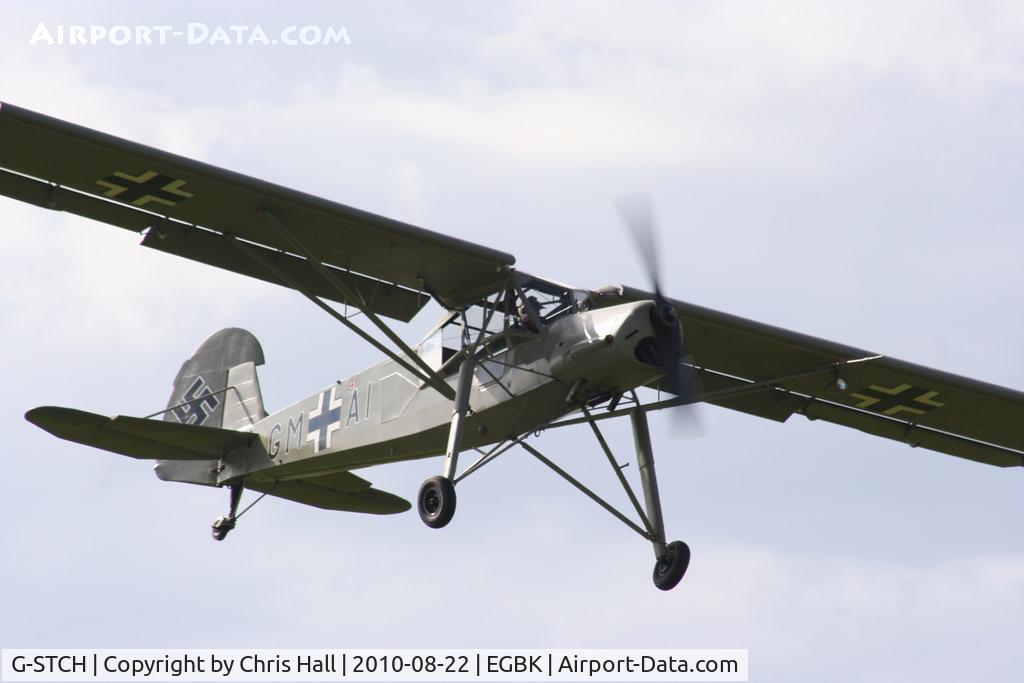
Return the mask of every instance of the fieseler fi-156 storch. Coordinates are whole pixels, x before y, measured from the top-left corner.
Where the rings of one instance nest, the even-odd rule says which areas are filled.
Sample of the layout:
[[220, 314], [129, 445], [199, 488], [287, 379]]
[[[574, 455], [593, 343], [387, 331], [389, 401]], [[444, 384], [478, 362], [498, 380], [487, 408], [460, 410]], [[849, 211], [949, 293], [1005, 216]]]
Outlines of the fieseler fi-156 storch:
[[[155, 462], [160, 479], [229, 489], [229, 512], [212, 526], [218, 541], [234, 528], [244, 489], [326, 509], [377, 514], [403, 513], [411, 504], [352, 473], [367, 466], [444, 454], [441, 473], [423, 483], [416, 500], [425, 524], [438, 529], [450, 522], [456, 507], [455, 485], [513, 447], [522, 447], [654, 545], [656, 586], [666, 591], [678, 583], [690, 562], [687, 544], [666, 539], [647, 412], [705, 402], [782, 423], [796, 413], [939, 452], [1002, 467], [1023, 466], [1022, 393], [670, 299], [659, 288], [650, 211], [642, 197], [625, 198], [620, 205], [651, 275], [653, 293], [624, 286], [581, 289], [519, 271], [513, 256], [4, 104], [0, 106], [0, 193], [45, 208], [66, 211], [141, 234], [143, 246], [294, 289], [385, 355], [384, 361], [274, 413], [264, 410], [256, 369], [265, 359], [255, 336], [239, 328], [223, 329], [206, 339], [178, 371], [166, 409], [147, 418], [99, 415], [59, 406], [30, 409], [25, 418], [60, 438]], [[628, 494], [635, 516], [618, 511], [539, 451], [527, 438], [540, 431], [585, 423]], [[634, 433], [640, 493], [638, 497], [601, 432], [601, 420], [629, 418]], [[431, 301], [443, 308], [442, 318], [416, 346], [397, 336], [385, 319], [409, 321]], [[459, 471], [460, 454], [479, 453], [473, 463]]]

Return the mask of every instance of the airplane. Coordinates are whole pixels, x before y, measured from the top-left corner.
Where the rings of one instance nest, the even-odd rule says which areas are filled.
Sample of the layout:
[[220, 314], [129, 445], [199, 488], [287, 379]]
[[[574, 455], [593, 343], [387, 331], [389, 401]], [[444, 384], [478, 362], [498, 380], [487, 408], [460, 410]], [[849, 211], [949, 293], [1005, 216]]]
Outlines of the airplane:
[[[666, 535], [647, 413], [668, 408], [676, 415], [701, 402], [781, 423], [797, 414], [938, 452], [1000, 467], [1024, 467], [1023, 393], [672, 299], [660, 289], [651, 204], [642, 196], [625, 197], [618, 203], [651, 277], [651, 291], [622, 285], [585, 289], [520, 271], [511, 255], [0, 102], [0, 194], [40, 207], [75, 214], [137, 233], [142, 246], [293, 289], [384, 355], [384, 360], [271, 414], [264, 407], [256, 367], [265, 363], [262, 348], [250, 331], [230, 327], [209, 336], [177, 372], [166, 408], [145, 417], [105, 416], [65, 407], [45, 406], [28, 410], [25, 419], [59, 438], [155, 463], [159, 479], [228, 489], [228, 512], [212, 524], [212, 536], [222, 541], [236, 525], [244, 490], [330, 510], [375, 514], [397, 514], [412, 508], [408, 500], [376, 488], [354, 472], [375, 465], [443, 455], [441, 472], [423, 482], [415, 501], [420, 518], [430, 528], [446, 527], [456, 511], [456, 485], [514, 447], [522, 448], [651, 544], [655, 555], [653, 582], [662, 591], [677, 586], [690, 564], [690, 548]], [[587, 424], [631, 503], [633, 517], [611, 505], [539, 450], [531, 438], [547, 430]], [[641, 495], [630, 484], [601, 430], [601, 421], [628, 418], [634, 437]], [[431, 301], [444, 313], [419, 342], [410, 346], [384, 319], [408, 322]], [[460, 470], [460, 456], [471, 451], [479, 456]]]

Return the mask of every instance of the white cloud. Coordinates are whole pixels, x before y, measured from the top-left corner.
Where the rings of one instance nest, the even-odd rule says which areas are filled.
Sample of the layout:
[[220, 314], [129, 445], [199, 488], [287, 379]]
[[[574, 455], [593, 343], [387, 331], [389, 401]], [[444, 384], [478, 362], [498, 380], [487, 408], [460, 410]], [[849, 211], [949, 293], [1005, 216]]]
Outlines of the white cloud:
[[612, 3], [534, 3], [531, 11], [502, 31], [479, 42], [488, 65], [520, 78], [525, 74], [537, 81], [583, 83], [642, 76], [645, 70], [666, 69], [681, 77], [681, 83], [718, 84], [713, 93], [720, 97], [764, 95], [774, 90], [812, 87], [849, 71], [862, 78], [884, 77], [920, 81], [944, 95], [973, 93], [1000, 85], [1020, 85], [1024, 80], [1020, 34], [1024, 26], [1024, 12], [1013, 3], [993, 3], [982, 10], [968, 2], [930, 3], [832, 2], [799, 1], [767, 4], [647, 2], [628, 14], [623, 5]]
[[1007, 4], [977, 13], [970, 5], [883, 6], [807, 2], [768, 7], [763, 5], [650, 3], [629, 14], [619, 5], [537, 3], [520, 19], [489, 36], [464, 36], [465, 50], [479, 60], [446, 65], [439, 84], [395, 79], [366, 67], [344, 69], [334, 95], [320, 103], [347, 125], [375, 126], [517, 162], [580, 165], [672, 165], [696, 170], [748, 164], [797, 175], [828, 172], [837, 146], [852, 154], [874, 141], [845, 136], [864, 118], [886, 127], [873, 133], [883, 143], [907, 131], [906, 147], [921, 133], [916, 114], [876, 108], [879, 86], [919, 93], [937, 109], [970, 109], [989, 96], [1024, 85], [1021, 57], [1024, 22], [1019, 9]]

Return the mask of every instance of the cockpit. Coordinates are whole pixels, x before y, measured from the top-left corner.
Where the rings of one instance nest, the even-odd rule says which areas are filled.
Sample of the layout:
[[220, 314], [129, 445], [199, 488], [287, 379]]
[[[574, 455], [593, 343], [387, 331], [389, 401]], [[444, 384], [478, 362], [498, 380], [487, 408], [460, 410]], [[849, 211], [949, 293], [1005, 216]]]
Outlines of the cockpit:
[[475, 348], [482, 356], [478, 371], [481, 383], [494, 382], [503, 375], [508, 366], [506, 359], [508, 351], [518, 340], [535, 338], [546, 333], [547, 328], [561, 318], [586, 308], [590, 299], [587, 292], [555, 281], [542, 279], [519, 271], [513, 273], [508, 285], [504, 290], [461, 311], [449, 311], [416, 347], [416, 351], [432, 367], [446, 376], [456, 372], [467, 347]]

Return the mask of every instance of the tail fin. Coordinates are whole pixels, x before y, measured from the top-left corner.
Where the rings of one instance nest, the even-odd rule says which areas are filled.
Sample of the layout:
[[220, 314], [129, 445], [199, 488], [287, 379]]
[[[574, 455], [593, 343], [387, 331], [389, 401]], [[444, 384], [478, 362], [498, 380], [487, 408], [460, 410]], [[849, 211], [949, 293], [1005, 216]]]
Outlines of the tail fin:
[[[254, 335], [240, 328], [227, 328], [215, 333], [206, 339], [183, 365], [175, 379], [164, 420], [186, 424], [234, 430], [245, 429], [266, 416], [255, 367], [264, 363], [263, 350]], [[160, 460], [154, 470], [161, 480], [216, 485], [216, 470], [205, 461]]]
[[248, 331], [238, 328], [227, 328], [215, 333], [204, 341], [178, 372], [164, 418], [168, 421], [194, 425], [231, 429], [245, 429], [266, 415], [263, 405], [255, 366], [264, 364], [263, 351], [257, 339]]

